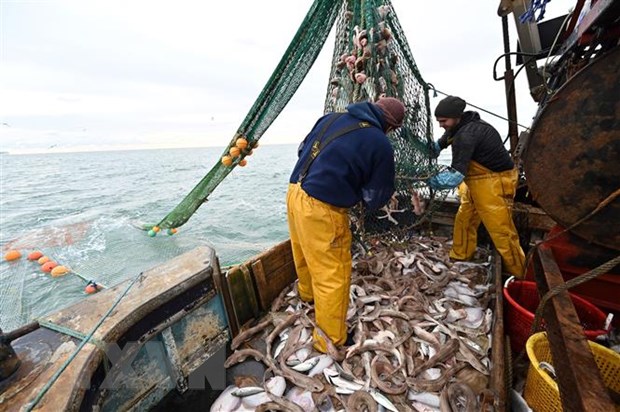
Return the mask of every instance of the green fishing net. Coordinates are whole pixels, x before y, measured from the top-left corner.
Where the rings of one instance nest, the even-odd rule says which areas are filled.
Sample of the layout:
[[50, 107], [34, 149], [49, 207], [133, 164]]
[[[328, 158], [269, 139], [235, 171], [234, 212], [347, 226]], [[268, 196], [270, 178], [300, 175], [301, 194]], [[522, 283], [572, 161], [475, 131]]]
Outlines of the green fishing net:
[[[413, 228], [428, 220], [437, 194], [432, 192], [423, 180], [440, 169], [430, 154], [432, 139], [428, 86], [421, 77], [390, 0], [315, 0], [281, 60], [218, 162], [187, 196], [165, 217], [156, 225], [163, 229], [176, 228], [186, 223], [222, 180], [238, 165], [243, 166], [262, 135], [286, 106], [309, 71], [324, 45], [332, 28], [336, 22], [336, 37], [331, 71], [325, 102], [325, 112], [344, 111], [349, 103], [367, 100], [376, 101], [381, 95], [397, 97], [405, 103], [407, 112], [403, 126], [389, 136], [395, 150], [396, 170], [396, 193], [386, 208], [377, 212], [368, 213], [359, 207], [351, 210], [355, 233], [361, 236], [384, 235], [388, 233], [400, 239]], [[144, 225], [147, 230], [155, 225]]]

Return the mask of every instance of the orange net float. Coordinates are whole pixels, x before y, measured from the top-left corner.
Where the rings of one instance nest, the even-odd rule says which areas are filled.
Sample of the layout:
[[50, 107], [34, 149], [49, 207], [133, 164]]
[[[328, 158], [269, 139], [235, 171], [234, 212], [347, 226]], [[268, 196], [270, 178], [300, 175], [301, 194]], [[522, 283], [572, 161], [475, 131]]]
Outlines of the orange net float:
[[18, 259], [21, 258], [21, 253], [17, 250], [9, 250], [4, 256], [6, 261], [13, 261]]
[[241, 137], [236, 140], [235, 145], [238, 148], [243, 150], [244, 149], [248, 146], [248, 141], [244, 138]]
[[98, 285], [97, 283], [93, 281], [89, 281], [84, 290], [85, 293], [88, 294], [92, 294], [96, 293], [102, 289], [102, 286]]
[[69, 271], [69, 270], [66, 266], [60, 265], [53, 267], [50, 272], [52, 277], [60, 277], [66, 275]]
[[221, 158], [221, 163], [226, 166], [231, 166], [233, 160], [231, 156], [227, 155], [226, 155]]
[[41, 266], [41, 270], [46, 273], [50, 273], [58, 264], [56, 262], [52, 261], [48, 261]]
[[233, 158], [237, 157], [241, 154], [241, 150], [236, 146], [234, 146], [229, 149], [229, 155]]
[[32, 251], [32, 252], [28, 254], [27, 259], [31, 261], [35, 261], [43, 257], [43, 253], [42, 252], [37, 250], [38, 251]]
[[50, 261], [50, 258], [46, 256], [42, 256], [36, 261], [41, 265], [42, 265]]

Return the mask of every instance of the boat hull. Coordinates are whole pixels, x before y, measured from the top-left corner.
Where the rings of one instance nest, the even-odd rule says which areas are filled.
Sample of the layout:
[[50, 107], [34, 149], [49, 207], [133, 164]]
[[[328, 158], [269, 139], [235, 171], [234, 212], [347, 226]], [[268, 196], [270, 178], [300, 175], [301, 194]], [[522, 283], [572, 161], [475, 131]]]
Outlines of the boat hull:
[[[99, 322], [120, 295], [127, 289], [128, 281], [89, 297], [75, 304], [41, 319], [41, 327], [13, 341], [12, 346], [23, 363], [18, 371], [0, 384], [0, 411], [19, 410], [43, 394], [35, 409], [54, 410], [89, 410], [95, 408], [104, 411], [133, 410], [148, 410], [157, 404], [171, 391], [175, 389], [182, 393], [190, 389], [223, 389], [225, 382], [224, 362], [229, 334], [228, 322], [223, 302], [215, 287], [221, 275], [215, 252], [207, 247], [201, 247], [141, 274], [118, 304], [98, 327]], [[55, 380], [54, 375], [63, 368], [80, 344], [83, 337], [95, 330], [91, 338]]]

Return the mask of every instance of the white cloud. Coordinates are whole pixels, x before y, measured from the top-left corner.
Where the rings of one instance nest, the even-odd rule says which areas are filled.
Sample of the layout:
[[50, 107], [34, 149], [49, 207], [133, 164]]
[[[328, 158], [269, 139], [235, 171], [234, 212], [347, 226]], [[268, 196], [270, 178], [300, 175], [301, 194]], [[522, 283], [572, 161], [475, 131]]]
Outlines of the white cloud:
[[[13, 1], [0, 3], [0, 122], [9, 124], [0, 128], [0, 150], [23, 151], [48, 150], [50, 146], [67, 150], [86, 146], [90, 148], [129, 145], [187, 146], [224, 145], [232, 137], [288, 46], [311, 4], [311, 0], [266, 0], [262, 1], [230, 0], [221, 2], [189, 1], [60, 1]], [[464, 2], [457, 0], [439, 0], [423, 2], [392, 0], [423, 78], [444, 92], [458, 95], [478, 105], [505, 115], [504, 84], [491, 79], [492, 62], [503, 52], [501, 20], [496, 14], [498, 2]], [[321, 113], [329, 70], [333, 40], [329, 39], [319, 59], [291, 102], [264, 137], [266, 143], [293, 143], [299, 141]], [[520, 122], [527, 125], [536, 107], [529, 97], [522, 73], [517, 88]], [[564, 13], [573, 2], [557, 0], [548, 6], [548, 16]], [[507, 123], [482, 114], [503, 133]], [[517, 39], [513, 29], [511, 44], [513, 50]], [[432, 107], [441, 99], [433, 98]]]

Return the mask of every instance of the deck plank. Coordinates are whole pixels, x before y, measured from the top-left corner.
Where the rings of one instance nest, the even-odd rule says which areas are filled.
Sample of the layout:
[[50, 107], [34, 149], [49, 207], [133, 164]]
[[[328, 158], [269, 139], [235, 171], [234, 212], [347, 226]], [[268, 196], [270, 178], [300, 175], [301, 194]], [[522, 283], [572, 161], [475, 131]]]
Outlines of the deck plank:
[[[564, 411], [614, 411], [614, 405], [606, 390], [581, 326], [574, 306], [567, 292], [563, 291], [547, 303], [543, 312], [554, 365], [558, 379], [558, 386]], [[536, 282], [541, 295], [554, 288], [564, 283], [561, 273], [554, 259], [550, 248], [543, 245], [538, 248], [534, 261]]]
[[495, 411], [507, 411], [507, 391], [508, 385], [512, 383], [506, 381], [505, 338], [504, 331], [503, 298], [502, 287], [503, 287], [501, 274], [502, 263], [500, 255], [495, 250], [494, 255], [495, 263], [493, 269], [495, 293], [494, 318], [492, 333], [492, 365], [490, 381], [490, 385], [496, 397]]
[[251, 260], [251, 266], [257, 285], [260, 304], [263, 310], [269, 310], [272, 302], [286, 286], [290, 285], [296, 278], [294, 263], [289, 239], [275, 246], [275, 247]]

